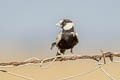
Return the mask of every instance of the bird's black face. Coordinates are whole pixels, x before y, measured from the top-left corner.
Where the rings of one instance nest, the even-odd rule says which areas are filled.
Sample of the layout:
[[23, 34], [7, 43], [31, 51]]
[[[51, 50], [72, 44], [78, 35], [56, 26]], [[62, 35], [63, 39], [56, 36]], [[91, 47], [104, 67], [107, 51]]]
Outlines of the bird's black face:
[[58, 23], [55, 25], [62, 28], [68, 23], [72, 23], [73, 22], [69, 19], [64, 19], [62, 20]]

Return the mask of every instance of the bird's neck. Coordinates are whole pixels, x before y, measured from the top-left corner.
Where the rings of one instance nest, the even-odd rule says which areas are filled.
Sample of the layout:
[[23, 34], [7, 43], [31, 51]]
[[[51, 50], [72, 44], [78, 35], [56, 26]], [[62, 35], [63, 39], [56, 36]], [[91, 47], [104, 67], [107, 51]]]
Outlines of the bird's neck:
[[70, 28], [72, 29], [66, 30], [63, 29], [62, 32], [74, 32], [74, 27]]

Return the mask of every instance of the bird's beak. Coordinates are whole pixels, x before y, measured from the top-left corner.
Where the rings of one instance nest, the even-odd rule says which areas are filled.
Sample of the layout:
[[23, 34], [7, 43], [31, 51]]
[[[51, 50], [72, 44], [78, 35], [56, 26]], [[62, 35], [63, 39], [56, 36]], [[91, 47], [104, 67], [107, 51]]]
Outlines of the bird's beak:
[[58, 27], [62, 27], [59, 22], [58, 24], [57, 22], [56, 26]]

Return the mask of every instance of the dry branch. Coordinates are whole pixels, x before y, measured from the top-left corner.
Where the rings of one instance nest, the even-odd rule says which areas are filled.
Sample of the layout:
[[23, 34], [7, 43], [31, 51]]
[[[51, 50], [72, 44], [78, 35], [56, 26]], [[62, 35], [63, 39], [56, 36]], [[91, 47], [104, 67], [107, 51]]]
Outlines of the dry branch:
[[[104, 54], [104, 58], [108, 57], [108, 59], [109, 57], [111, 61], [113, 61], [113, 57], [120, 57], [120, 54], [116, 54], [111, 52], [106, 52], [105, 54], [104, 51], [102, 55], [96, 55], [90, 56], [86, 55], [82, 56], [78, 55], [69, 56], [61, 57], [57, 57], [55, 61], [66, 61], [71, 60], [84, 59], [90, 59], [98, 61], [102, 60], [100, 59], [103, 58], [103, 54]], [[12, 62], [4, 63], [0, 63], [0, 66], [6, 66], [10, 65], [17, 66], [26, 64], [31, 63], [35, 63], [33, 64], [37, 63], [41, 63], [41, 62], [45, 63], [53, 61], [55, 58], [49, 58], [51, 59], [41, 60], [33, 60], [29, 61], [17, 62]], [[105, 63], [106, 63], [106, 62], [105, 61]]]

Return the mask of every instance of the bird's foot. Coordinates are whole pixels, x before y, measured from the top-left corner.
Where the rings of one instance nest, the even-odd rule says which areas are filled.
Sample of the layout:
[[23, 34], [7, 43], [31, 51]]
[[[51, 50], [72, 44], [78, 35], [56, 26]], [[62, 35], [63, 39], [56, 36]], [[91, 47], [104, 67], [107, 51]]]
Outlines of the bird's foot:
[[63, 58], [64, 54], [60, 53], [58, 53], [56, 54], [57, 58]]

